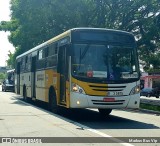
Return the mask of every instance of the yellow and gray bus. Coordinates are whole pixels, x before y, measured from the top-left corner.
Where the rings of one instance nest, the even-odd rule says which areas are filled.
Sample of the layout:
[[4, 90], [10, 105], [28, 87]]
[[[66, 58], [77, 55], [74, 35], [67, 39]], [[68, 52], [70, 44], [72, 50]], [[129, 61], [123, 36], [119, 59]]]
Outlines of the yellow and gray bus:
[[99, 28], [75, 28], [67, 31], [41, 44], [18, 56], [17, 55], [16, 62], [15, 89], [17, 94], [23, 95], [24, 100], [31, 99], [46, 102], [51, 110], [56, 113], [60, 106], [68, 108], [97, 108], [101, 114], [106, 115], [110, 114], [113, 109], [130, 108], [134, 109], [139, 108], [140, 98], [140, 76], [138, 58], [136, 44], [134, 36], [128, 32], [116, 30]]

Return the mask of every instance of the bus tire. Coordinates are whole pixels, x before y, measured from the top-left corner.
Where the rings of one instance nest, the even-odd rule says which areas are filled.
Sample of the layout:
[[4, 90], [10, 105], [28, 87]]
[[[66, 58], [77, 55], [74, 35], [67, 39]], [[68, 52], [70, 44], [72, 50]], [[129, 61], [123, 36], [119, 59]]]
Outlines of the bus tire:
[[103, 116], [108, 116], [112, 111], [112, 109], [98, 109], [99, 113]]
[[49, 99], [48, 108], [51, 112], [56, 113], [60, 112], [59, 111], [59, 106], [57, 104], [56, 94], [54, 89], [52, 88], [50, 88], [49, 93]]
[[23, 100], [27, 102], [27, 96], [26, 87], [24, 85], [23, 90]]

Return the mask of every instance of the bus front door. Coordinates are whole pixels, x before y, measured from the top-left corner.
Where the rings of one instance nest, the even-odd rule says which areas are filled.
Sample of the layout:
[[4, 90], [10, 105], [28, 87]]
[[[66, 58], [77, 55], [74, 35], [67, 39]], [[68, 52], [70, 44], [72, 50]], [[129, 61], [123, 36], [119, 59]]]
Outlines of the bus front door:
[[31, 70], [31, 96], [32, 98], [36, 98], [36, 57], [32, 57]]
[[66, 49], [67, 51], [67, 46], [63, 46], [59, 47], [59, 58], [58, 56], [59, 60], [58, 62], [59, 67], [60, 79], [60, 102], [62, 103], [66, 103], [66, 83], [68, 71], [67, 67], [68, 65], [66, 64], [68, 64], [67, 60], [67, 56]]

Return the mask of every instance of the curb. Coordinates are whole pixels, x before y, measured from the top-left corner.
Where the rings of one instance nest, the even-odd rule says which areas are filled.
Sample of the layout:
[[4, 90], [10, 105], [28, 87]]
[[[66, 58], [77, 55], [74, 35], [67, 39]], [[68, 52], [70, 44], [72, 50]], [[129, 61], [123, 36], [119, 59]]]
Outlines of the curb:
[[139, 108], [139, 111], [147, 113], [158, 114], [156, 115], [160, 116], [160, 112], [159, 111], [155, 111], [146, 109], [143, 109]]
[[158, 111], [149, 110], [140, 108], [138, 109], [134, 110], [136, 109], [127, 109], [123, 110], [122, 108], [122, 112], [123, 111], [135, 112], [139, 113], [137, 112], [142, 113], [155, 114], [156, 116], [160, 116], [160, 112]]

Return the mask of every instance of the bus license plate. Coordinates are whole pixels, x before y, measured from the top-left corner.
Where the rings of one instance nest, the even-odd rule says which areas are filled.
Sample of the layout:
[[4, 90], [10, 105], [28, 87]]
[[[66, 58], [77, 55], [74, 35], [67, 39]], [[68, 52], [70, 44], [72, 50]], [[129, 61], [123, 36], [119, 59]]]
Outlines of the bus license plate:
[[123, 94], [123, 92], [108, 92], [108, 94], [106, 95], [111, 96], [122, 96]]

